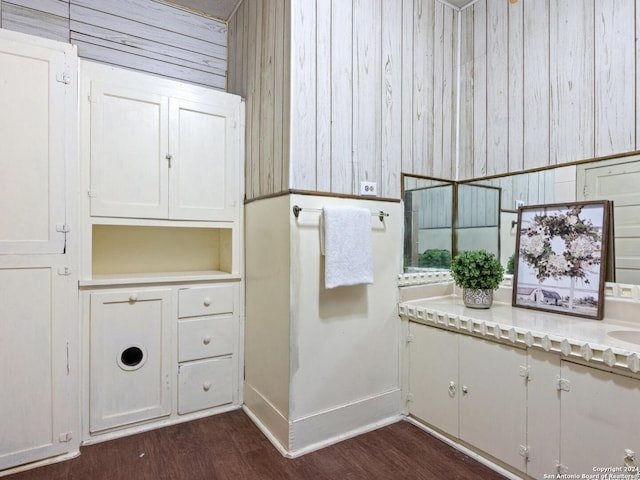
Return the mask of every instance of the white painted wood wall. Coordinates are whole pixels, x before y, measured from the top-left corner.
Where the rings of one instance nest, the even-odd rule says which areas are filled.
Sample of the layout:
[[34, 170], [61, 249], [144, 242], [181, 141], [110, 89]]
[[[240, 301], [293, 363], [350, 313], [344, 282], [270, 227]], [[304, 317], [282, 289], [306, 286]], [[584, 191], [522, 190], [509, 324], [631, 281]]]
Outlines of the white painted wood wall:
[[639, 128], [637, 48], [634, 31], [640, 22], [640, 13], [633, 0], [554, 0], [503, 2], [480, 0], [461, 12], [461, 90], [459, 179], [479, 177], [633, 151], [637, 149]]
[[[268, 9], [256, 0], [245, 0], [229, 25], [230, 90], [248, 97], [247, 197], [252, 198], [293, 189], [358, 194], [360, 180], [378, 181], [380, 196], [400, 197], [399, 172], [447, 178], [468, 179], [635, 151], [640, 131], [635, 33], [640, 17], [633, 0], [553, 0], [505, 2], [480, 0], [460, 11], [434, 0], [360, 0], [349, 2], [334, 0], [278, 0]], [[459, 105], [457, 93], [458, 65], [460, 74]]]
[[229, 91], [247, 97], [247, 199], [256, 198], [293, 189], [359, 195], [361, 181], [377, 181], [379, 197], [400, 198], [400, 172], [405, 172], [449, 178], [455, 174], [455, 135], [457, 10], [435, 0], [276, 0], [267, 3], [257, 0], [245, 0], [229, 23]]
[[152, 0], [1, 0], [0, 5], [0, 27], [77, 45], [80, 57], [222, 90], [226, 90], [227, 28], [225, 22], [180, 9]]

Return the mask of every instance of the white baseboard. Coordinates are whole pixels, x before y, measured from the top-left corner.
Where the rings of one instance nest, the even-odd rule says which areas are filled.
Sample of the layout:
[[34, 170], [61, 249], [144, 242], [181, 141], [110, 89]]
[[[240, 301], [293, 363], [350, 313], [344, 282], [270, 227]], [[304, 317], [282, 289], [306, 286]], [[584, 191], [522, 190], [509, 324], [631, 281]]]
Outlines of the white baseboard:
[[287, 418], [270, 402], [258, 391], [249, 384], [245, 382], [244, 387], [244, 402], [243, 409], [257, 426], [282, 454], [286, 456], [289, 446], [289, 423]]
[[298, 419], [289, 421], [255, 390], [245, 383], [245, 404], [242, 408], [282, 455], [288, 458], [295, 458], [314, 451], [401, 420], [400, 406], [401, 392], [397, 389]]
[[398, 388], [375, 396], [359, 400], [328, 410], [316, 413], [306, 417], [292, 420], [290, 434], [290, 456], [295, 457], [343, 440], [400, 420], [401, 393]]

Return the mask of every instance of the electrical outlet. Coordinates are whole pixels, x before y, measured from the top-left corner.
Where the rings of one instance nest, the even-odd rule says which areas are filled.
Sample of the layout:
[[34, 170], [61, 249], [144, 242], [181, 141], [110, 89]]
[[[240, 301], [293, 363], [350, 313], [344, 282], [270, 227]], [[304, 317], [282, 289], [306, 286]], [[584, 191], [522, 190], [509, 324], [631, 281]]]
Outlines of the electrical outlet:
[[375, 182], [364, 181], [360, 182], [360, 194], [362, 195], [373, 196], [377, 196], [377, 183]]
[[516, 210], [525, 205], [525, 202], [522, 200], [516, 200], [515, 202], [515, 206]]

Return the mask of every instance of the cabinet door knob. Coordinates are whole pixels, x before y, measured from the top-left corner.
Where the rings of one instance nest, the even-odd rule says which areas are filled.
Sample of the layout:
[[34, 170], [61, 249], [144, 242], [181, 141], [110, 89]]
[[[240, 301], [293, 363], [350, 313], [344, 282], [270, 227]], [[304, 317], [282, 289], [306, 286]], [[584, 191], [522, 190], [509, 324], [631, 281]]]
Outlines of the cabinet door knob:
[[211, 305], [211, 299], [209, 297], [205, 297], [203, 302], [205, 307], [207, 307]]
[[138, 295], [135, 293], [134, 293], [129, 296], [129, 301], [132, 302], [136, 302], [138, 299]]
[[209, 345], [211, 341], [211, 337], [207, 335], [203, 339], [203, 344], [205, 345]]
[[463, 394], [467, 394], [468, 392], [468, 388], [465, 384], [464, 386], [463, 384], [462, 389]]
[[203, 390], [205, 391], [209, 391], [211, 387], [211, 383], [207, 381], [203, 383]]
[[625, 455], [624, 459], [624, 463], [626, 467], [632, 467], [637, 468], [637, 465], [636, 456], [635, 452], [629, 449], [625, 449], [624, 451]]
[[448, 389], [449, 395], [450, 397], [454, 397], [456, 393], [457, 387], [455, 382], [453, 381], [452, 380], [449, 384]]

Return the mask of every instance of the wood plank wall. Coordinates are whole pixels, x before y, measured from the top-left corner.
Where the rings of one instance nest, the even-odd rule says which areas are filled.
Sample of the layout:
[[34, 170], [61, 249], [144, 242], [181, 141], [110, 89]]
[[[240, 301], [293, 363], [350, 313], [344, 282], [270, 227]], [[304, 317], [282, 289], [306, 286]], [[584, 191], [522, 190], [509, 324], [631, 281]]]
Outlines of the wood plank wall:
[[63, 42], [69, 42], [69, 0], [3, 0], [0, 4], [0, 26], [9, 30], [16, 31]]
[[228, 23], [229, 51], [228, 91], [246, 97], [246, 111], [245, 188], [247, 199], [289, 190], [289, 104], [291, 98], [289, 94], [290, 76], [290, 0], [271, 0], [267, 3], [260, 0], [244, 0]]
[[151, 0], [3, 0], [0, 4], [0, 27], [78, 45], [79, 57], [223, 90], [226, 90], [227, 30], [225, 22]]
[[400, 172], [451, 178], [455, 173], [455, 124], [458, 11], [436, 0], [294, 0], [245, 0], [229, 23], [229, 91], [247, 97], [247, 198], [251, 199], [292, 189], [359, 195], [361, 181], [377, 181], [379, 197], [400, 198]]
[[639, 128], [637, 47], [635, 38], [640, 12], [633, 0], [551, 0], [504, 2], [480, 0], [461, 12], [461, 87], [459, 179], [479, 177], [634, 151], [638, 149]]

